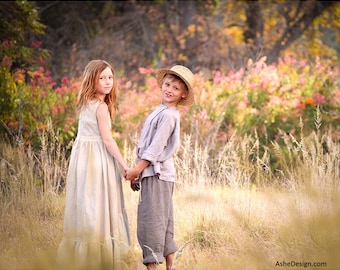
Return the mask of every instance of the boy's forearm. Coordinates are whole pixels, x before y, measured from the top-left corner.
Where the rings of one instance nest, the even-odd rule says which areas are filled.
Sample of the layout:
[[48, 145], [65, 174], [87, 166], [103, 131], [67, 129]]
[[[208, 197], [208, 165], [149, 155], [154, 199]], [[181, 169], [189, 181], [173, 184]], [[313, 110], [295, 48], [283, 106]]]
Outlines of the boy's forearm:
[[149, 167], [150, 161], [146, 160], [145, 160], [140, 160], [135, 167], [135, 168], [137, 171], [139, 175], [148, 165]]

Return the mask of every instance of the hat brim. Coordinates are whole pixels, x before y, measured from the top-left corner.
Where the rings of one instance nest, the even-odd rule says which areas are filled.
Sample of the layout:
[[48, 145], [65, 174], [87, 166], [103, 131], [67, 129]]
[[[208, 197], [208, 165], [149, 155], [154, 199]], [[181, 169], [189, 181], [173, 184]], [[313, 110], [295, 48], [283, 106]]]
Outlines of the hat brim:
[[160, 88], [162, 87], [163, 80], [165, 75], [168, 74], [172, 74], [177, 76], [183, 80], [183, 81], [186, 85], [188, 90], [188, 94], [186, 98], [182, 98], [179, 102], [178, 105], [184, 106], [188, 106], [194, 103], [194, 97], [193, 90], [191, 85], [181, 74], [176, 72], [176, 71], [169, 69], [161, 69], [157, 71], [156, 76], [157, 83]]

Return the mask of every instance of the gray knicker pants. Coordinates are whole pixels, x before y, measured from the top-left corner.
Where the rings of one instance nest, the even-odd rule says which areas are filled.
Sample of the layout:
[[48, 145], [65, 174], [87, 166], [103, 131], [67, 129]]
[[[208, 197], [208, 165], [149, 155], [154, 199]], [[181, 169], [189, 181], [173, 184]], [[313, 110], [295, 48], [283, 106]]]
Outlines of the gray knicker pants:
[[159, 263], [163, 263], [166, 256], [177, 251], [178, 248], [174, 241], [174, 232], [173, 209], [172, 198], [174, 183], [161, 180], [159, 180], [158, 176], [152, 176], [141, 179], [140, 201], [138, 206], [137, 231], [138, 240], [143, 252], [143, 263], [146, 264], [155, 262]]

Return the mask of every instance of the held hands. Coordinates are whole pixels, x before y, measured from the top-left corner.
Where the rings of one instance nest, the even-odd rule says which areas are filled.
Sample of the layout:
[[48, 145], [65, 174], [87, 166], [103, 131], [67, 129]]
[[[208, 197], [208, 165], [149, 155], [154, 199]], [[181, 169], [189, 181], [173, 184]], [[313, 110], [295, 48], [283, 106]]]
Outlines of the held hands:
[[127, 180], [133, 181], [138, 180], [139, 176], [139, 172], [135, 169], [137, 168], [130, 168], [126, 170], [125, 171], [125, 175], [124, 175]]
[[131, 181], [131, 188], [133, 191], [137, 191], [140, 190], [140, 186], [138, 181], [139, 175], [146, 167], [150, 165], [150, 161], [142, 159], [141, 159], [134, 168], [128, 169], [125, 172], [125, 177], [126, 179]]
[[125, 174], [124, 176], [126, 180], [130, 180], [130, 186], [133, 191], [138, 191], [140, 190], [139, 179], [138, 181], [139, 176], [139, 172], [134, 168], [129, 169], [125, 170]]

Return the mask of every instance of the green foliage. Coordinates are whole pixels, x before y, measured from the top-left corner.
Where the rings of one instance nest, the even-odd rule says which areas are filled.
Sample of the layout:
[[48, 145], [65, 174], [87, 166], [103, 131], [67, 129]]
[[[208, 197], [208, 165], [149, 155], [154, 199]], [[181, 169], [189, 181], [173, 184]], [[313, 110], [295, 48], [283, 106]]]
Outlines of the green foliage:
[[[40, 102], [33, 96], [41, 93], [35, 93], [33, 82], [37, 70], [44, 65], [44, 61], [49, 55], [47, 50], [41, 48], [41, 42], [36, 38], [44, 33], [45, 26], [39, 22], [39, 15], [34, 2], [22, 1], [5, 1], [0, 2], [1, 12], [1, 26], [0, 28], [1, 36], [7, 39], [0, 39], [0, 99], [1, 103], [0, 110], [0, 116], [1, 122], [0, 131], [1, 135], [7, 133], [16, 145], [23, 137], [27, 140], [34, 140], [37, 124], [43, 115], [37, 115], [42, 112], [36, 109], [45, 105], [37, 104]], [[42, 121], [46, 124], [46, 118]]]
[[56, 87], [56, 82], [52, 81], [51, 73], [45, 69], [45, 63], [44, 59], [48, 57], [48, 53], [45, 49], [41, 49], [42, 42], [35, 38], [31, 43], [28, 38], [38, 34], [43, 34], [44, 27], [38, 20], [38, 14], [33, 4], [26, 1], [20, 1], [16, 2], [1, 2], [0, 6], [9, 13], [1, 19], [5, 21], [16, 15], [20, 17], [7, 29], [1, 29], [2, 32], [7, 31], [5, 35], [9, 38], [0, 42], [0, 99], [1, 103], [0, 110], [0, 117], [1, 121], [0, 132], [2, 136], [8, 135], [13, 145], [17, 145], [20, 141], [24, 140], [27, 145], [34, 145], [38, 142], [37, 138], [40, 131], [46, 128], [47, 122], [51, 119], [56, 130], [62, 131], [61, 137], [66, 145], [75, 134], [75, 124], [74, 106], [76, 96], [75, 91], [78, 86], [78, 83], [70, 83], [67, 78], [63, 78], [59, 87]]
[[[60, 138], [65, 145], [75, 136], [76, 130], [76, 125], [75, 102], [79, 83], [70, 83], [67, 78], [63, 78], [60, 86], [56, 87], [56, 83], [52, 80], [50, 72], [42, 67], [34, 71], [28, 70], [17, 70], [11, 78], [8, 72], [6, 73], [12, 81], [11, 86], [4, 92], [8, 96], [6, 104], [6, 107], [1, 107], [2, 111], [2, 123], [5, 130], [12, 140], [14, 144], [23, 139], [26, 144], [35, 145], [38, 143], [39, 132], [47, 128], [47, 124], [50, 120], [53, 126], [60, 134]], [[25, 82], [25, 76], [28, 81], [28, 83]]]
[[0, 6], [0, 37], [6, 37], [7, 40], [17, 41], [17, 44], [26, 40], [25, 35], [29, 32], [40, 34], [44, 33], [45, 26], [39, 22], [39, 14], [35, 2], [29, 1], [1, 1]]

